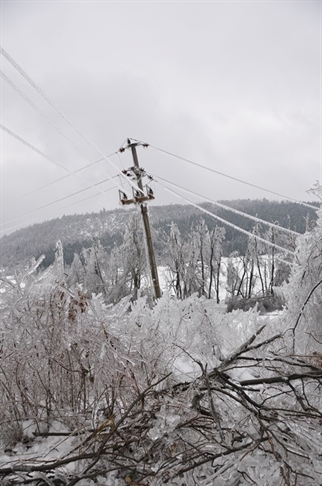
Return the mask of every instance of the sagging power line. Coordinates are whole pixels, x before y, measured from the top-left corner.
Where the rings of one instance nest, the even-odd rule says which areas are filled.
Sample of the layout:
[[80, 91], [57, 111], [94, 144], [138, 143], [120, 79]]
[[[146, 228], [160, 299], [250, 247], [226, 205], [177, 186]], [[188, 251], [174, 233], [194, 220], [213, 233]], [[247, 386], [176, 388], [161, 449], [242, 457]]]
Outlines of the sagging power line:
[[[106, 182], [111, 180], [111, 179], [119, 177], [117, 174], [116, 176], [115, 176], [111, 178], [110, 177], [104, 180], [87, 187], [68, 195], [46, 204], [42, 206], [27, 212], [21, 215], [20, 216], [7, 221], [5, 223], [1, 223], [1, 226], [17, 220], [23, 217], [38, 211], [42, 209], [44, 209], [52, 205], [67, 199], [81, 193], [96, 187]], [[101, 192], [95, 195], [103, 194], [107, 191], [99, 191]], [[114, 189], [114, 186], [113, 188], [110, 189]]]
[[[17, 200], [27, 196], [36, 192], [46, 187], [48, 187], [70, 176], [72, 176], [84, 170], [89, 168], [105, 159], [101, 158], [82, 167], [76, 170], [71, 171], [51, 157], [47, 155], [33, 145], [28, 142], [8, 128], [1, 124], [0, 123], [0, 128], [6, 133], [44, 158], [56, 166], [67, 172], [67, 175], [55, 180], [33, 190], [28, 193], [21, 195], [13, 200]], [[115, 155], [115, 152], [107, 156], [110, 157]], [[75, 176], [80, 180], [85, 181], [85, 179]]]
[[[114, 168], [122, 177], [126, 177], [112, 161], [87, 137], [83, 133], [60, 109], [38, 85], [32, 79], [12, 57], [0, 46], [0, 52], [40, 95], [77, 133], [98, 153], [110, 164], [111, 164]], [[16, 91], [42, 116], [47, 119], [50, 124], [65, 138], [69, 139], [44, 113], [19, 89], [15, 85], [1, 70], [0, 72], [3, 78]], [[137, 190], [140, 191], [142, 190], [131, 181], [128, 182]], [[69, 141], [74, 145], [75, 145], [73, 141]]]
[[[221, 208], [239, 215], [252, 220], [257, 223], [264, 224], [268, 226], [285, 232], [297, 237], [300, 233], [297, 232], [288, 228], [283, 227], [273, 223], [266, 221], [255, 216], [250, 215], [241, 211], [213, 200], [203, 195], [201, 195], [193, 191], [187, 189], [181, 186], [163, 178], [159, 176], [155, 175], [154, 177], [174, 186], [192, 195], [202, 198], [207, 201]], [[156, 182], [158, 182], [155, 178]]]
[[[24, 225], [28, 225], [46, 217], [50, 214], [52, 214], [67, 208], [81, 203], [85, 201], [101, 195], [101, 193], [97, 193], [95, 194], [81, 199], [77, 201], [53, 210], [51, 211], [46, 212], [45, 215], [41, 215], [28, 220], [23, 223]], [[6, 230], [0, 230], [0, 234], [3, 233], [17, 229], [21, 228], [21, 223], [16, 225], [15, 225], [5, 229]], [[116, 188], [114, 187], [102, 191], [104, 192], [102, 193], [106, 193]]]
[[312, 209], [316, 209], [316, 207], [307, 203], [298, 200], [282, 194], [260, 186], [243, 180], [211, 168], [186, 158], [172, 153], [166, 150], [157, 147], [152, 145], [148, 146], [158, 151], [162, 152], [168, 155], [188, 163], [195, 166], [206, 170], [216, 174], [235, 181], [266, 192], [283, 198], [297, 203]]
[[238, 226], [214, 214], [197, 204], [193, 202], [187, 198], [181, 195], [169, 188], [164, 185], [159, 183], [161, 185], [165, 188], [164, 189], [172, 194], [176, 197], [183, 200], [187, 203], [195, 207], [201, 211], [226, 225], [231, 227], [236, 230], [245, 234], [262, 242], [283, 252], [285, 252], [293, 256], [296, 254], [290, 250], [284, 248], [261, 237], [241, 228]]

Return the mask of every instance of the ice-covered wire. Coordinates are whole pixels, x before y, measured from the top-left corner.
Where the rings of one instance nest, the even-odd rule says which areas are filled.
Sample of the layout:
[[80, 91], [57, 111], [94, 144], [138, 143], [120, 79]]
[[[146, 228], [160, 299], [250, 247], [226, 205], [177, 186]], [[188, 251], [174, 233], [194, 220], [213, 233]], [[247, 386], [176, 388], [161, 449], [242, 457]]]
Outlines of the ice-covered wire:
[[[69, 174], [67, 175], [74, 175], [78, 179], [83, 182], [86, 180], [77, 174], [75, 174], [81, 170], [80, 168], [76, 171], [72, 172], [61, 164], [45, 154], [24, 140], [13, 132], [2, 125], [0, 127], [10, 135], [19, 140], [19, 141], [38, 153], [38, 154], [42, 156], [55, 165], [61, 168]], [[23, 217], [27, 215], [37, 211], [62, 200], [82, 192], [98, 186], [104, 182], [108, 180], [113, 181], [114, 185], [119, 187], [119, 184], [112, 180], [117, 176], [112, 176], [108, 175], [108, 178], [101, 181], [76, 192], [65, 197], [54, 201], [48, 204], [41, 207], [28, 212], [21, 215], [19, 217], [13, 218], [5, 222], [1, 221], [0, 226], [1, 228], [11, 222], [18, 220]], [[105, 193], [99, 189], [98, 189], [101, 193]], [[92, 163], [87, 166], [93, 165]]]
[[[55, 125], [47, 115], [42, 112], [19, 88], [0, 70], [0, 74], [4, 80], [8, 82], [10, 86], [20, 94], [38, 113], [42, 116], [67, 140], [73, 145], [75, 149], [83, 155], [89, 160], [83, 153], [74, 143], [71, 139], [60, 130], [60, 128]], [[70, 175], [72, 175], [71, 171], [57, 162], [55, 162], [51, 158], [50, 161], [64, 170]], [[81, 177], [77, 173], [72, 174], [78, 179], [83, 182], [86, 180]], [[10, 220], [0, 224], [2, 226], [14, 220]], [[104, 159], [109, 160], [104, 154], [102, 154]], [[115, 186], [120, 187], [119, 184], [114, 182]], [[109, 178], [111, 180], [114, 178], [110, 175]], [[29, 213], [19, 216], [21, 217]], [[14, 219], [19, 219], [18, 217]], [[38, 209], [34, 210], [37, 211]]]
[[247, 231], [228, 221], [214, 214], [188, 199], [169, 188], [156, 180], [157, 183], [163, 187], [167, 191], [174, 195], [176, 197], [183, 200], [187, 203], [195, 207], [201, 211], [228, 226], [232, 227], [232, 228], [249, 236], [268, 245], [287, 253], [293, 256], [296, 254], [295, 253], [280, 246], [252, 233]]
[[[110, 176], [109, 178], [105, 179], [104, 180], [82, 189], [77, 191], [73, 193], [46, 204], [42, 206], [35, 209], [29, 211], [17, 217], [11, 219], [3, 223], [1, 223], [1, 227], [11, 222], [18, 220], [23, 217], [33, 213], [50, 206], [56, 203], [69, 198], [86, 191], [98, 186], [106, 182], [111, 180]], [[112, 177], [112, 180], [113, 179], [119, 176], [117, 175]], [[100, 191], [101, 194], [104, 194], [105, 191]]]
[[273, 228], [286, 232], [294, 236], [298, 236], [300, 233], [267, 221], [261, 219], [255, 216], [250, 215], [241, 211], [213, 200], [203, 195], [197, 193], [193, 191], [186, 189], [183, 187], [170, 181], [159, 176], [155, 175], [155, 177], [180, 189], [187, 193], [195, 196], [200, 197], [209, 202], [221, 208], [229, 211], [244, 217], [252, 220], [258, 223], [261, 223]]
[[36, 105], [24, 92], [19, 89], [11, 79], [7, 77], [5, 73], [0, 69], [0, 74], [3, 79], [8, 83], [10, 87], [20, 95], [35, 111], [39, 114], [66, 140], [73, 146], [75, 150], [88, 160], [88, 158], [82, 150], [75, 144], [73, 140], [69, 137]]
[[266, 192], [283, 198], [297, 203], [310, 208], [316, 209], [316, 207], [312, 205], [295, 199], [290, 197], [254, 184], [224, 173], [206, 166], [170, 152], [152, 145], [148, 146], [154, 149], [181, 160], [197, 167], [201, 168], [230, 179]]
[[0, 52], [11, 64], [28, 82], [50, 105], [54, 110], [58, 112], [63, 119], [93, 148], [119, 172], [129, 183], [129, 184], [142, 194], [143, 192], [139, 187], [126, 177], [118, 167], [92, 142], [76, 127], [74, 123], [69, 120], [68, 118], [52, 100], [48, 96], [31, 78], [11, 56], [0, 46]]
[[43, 157], [50, 162], [66, 171], [66, 168], [61, 164], [53, 159], [52, 158], [41, 151], [15, 133], [0, 123], [0, 128], [9, 135], [17, 140], [38, 154]]
[[[1, 124], [0, 123], [0, 128], [8, 134], [40, 155], [50, 162], [66, 171], [67, 175], [50, 182], [46, 184], [20, 196], [12, 200], [13, 201], [20, 199], [58, 182], [68, 177], [84, 170], [104, 160], [104, 158], [101, 158], [82, 167], [74, 171], [70, 171], [64, 166], [52, 158], [45, 154], [41, 151], [9, 129]], [[115, 155], [115, 152], [111, 154], [110, 153], [109, 157]]]
[[[76, 205], [82, 202], [92, 198], [96, 197], [102, 193], [97, 193], [95, 194], [87, 197], [80, 200], [58, 208], [46, 212], [45, 215], [40, 215], [23, 222], [23, 223], [18, 224], [2, 230], [0, 230], [0, 234], [2, 234], [8, 231], [12, 231], [12, 230], [21, 228], [21, 225], [28, 225], [45, 217], [50, 214], [55, 213], [62, 210], [74, 205]], [[109, 191], [114, 189], [114, 187], [113, 187], [103, 191], [103, 193], [109, 192]]]
[[[71, 175], [73, 175], [103, 160], [102, 158], [91, 163], [74, 171], [70, 171], [64, 166], [51, 157], [47, 155], [25, 140], [11, 130], [6, 127], [0, 123], [0, 128], [9, 135], [41, 156], [56, 166], [57, 166], [67, 172], [67, 175], [63, 177], [49, 183], [42, 187], [47, 187], [47, 186], [59, 181]], [[40, 188], [32, 192], [39, 190]], [[24, 196], [20, 196], [20, 198], [22, 197]]]

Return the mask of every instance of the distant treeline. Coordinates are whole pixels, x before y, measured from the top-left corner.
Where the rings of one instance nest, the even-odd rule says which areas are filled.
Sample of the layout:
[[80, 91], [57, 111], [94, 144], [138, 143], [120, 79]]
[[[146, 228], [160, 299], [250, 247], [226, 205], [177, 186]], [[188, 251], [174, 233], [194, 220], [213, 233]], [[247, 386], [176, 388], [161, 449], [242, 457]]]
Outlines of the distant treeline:
[[[45, 268], [54, 262], [56, 240], [61, 240], [64, 248], [64, 258], [67, 265], [71, 265], [75, 253], [80, 255], [83, 249], [91, 247], [95, 242], [99, 241], [106, 251], [110, 252], [115, 246], [119, 246], [122, 242], [125, 227], [133, 210], [116, 209], [112, 211], [103, 210], [98, 213], [65, 216], [31, 226], [17, 231], [0, 239], [1, 255], [1, 267], [12, 271], [17, 265], [23, 265], [33, 258], [37, 258], [42, 254], [46, 255], [42, 264]], [[247, 246], [248, 236], [218, 221], [214, 218], [192, 206], [184, 205], [150, 206], [150, 213], [154, 244], [160, 265], [167, 251], [167, 239], [169, 235], [171, 222], [175, 222], [183, 238], [188, 238], [191, 231], [202, 217], [210, 230], [215, 226], [224, 226], [226, 231], [223, 250], [226, 257], [236, 250], [243, 255]], [[286, 201], [252, 200], [242, 200], [220, 201], [225, 205], [259, 218], [291, 229], [298, 232], [303, 233], [314, 225], [317, 218], [315, 210], [303, 205], [293, 202]], [[221, 218], [251, 232], [255, 225], [254, 221], [209, 203], [203, 203], [201, 206]], [[308, 203], [319, 208], [319, 203]], [[261, 231], [266, 231], [265, 225], [261, 225]]]

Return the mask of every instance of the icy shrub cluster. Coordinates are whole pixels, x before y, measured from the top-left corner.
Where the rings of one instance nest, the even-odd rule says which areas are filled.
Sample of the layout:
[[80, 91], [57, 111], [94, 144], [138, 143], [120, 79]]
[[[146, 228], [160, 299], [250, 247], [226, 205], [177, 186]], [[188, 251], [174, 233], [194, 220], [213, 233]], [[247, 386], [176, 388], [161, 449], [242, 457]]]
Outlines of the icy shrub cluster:
[[319, 486], [322, 473], [321, 421], [322, 417], [321, 368], [319, 337], [321, 226], [299, 241], [298, 256], [299, 266], [295, 268], [287, 290], [288, 308], [279, 318], [261, 317], [256, 310], [225, 312], [212, 300], [194, 294], [182, 301], [166, 293], [153, 305], [144, 297], [132, 302], [128, 296], [115, 305], [107, 305], [102, 294], [88, 296], [80, 287], [69, 285], [62, 262], [62, 250], [59, 246], [55, 264], [43, 273], [37, 273], [37, 263], [12, 279], [1, 277], [0, 430], [1, 443], [0, 472], [1, 484], [57, 484], [61, 486], [108, 484], [199, 486], [222, 485]]

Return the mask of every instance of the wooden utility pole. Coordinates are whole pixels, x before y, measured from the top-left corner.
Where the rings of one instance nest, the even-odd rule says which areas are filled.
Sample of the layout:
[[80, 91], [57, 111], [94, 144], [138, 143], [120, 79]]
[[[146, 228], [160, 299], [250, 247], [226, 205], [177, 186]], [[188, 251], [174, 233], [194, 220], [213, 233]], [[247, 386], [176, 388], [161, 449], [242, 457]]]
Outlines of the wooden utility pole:
[[[140, 205], [147, 245], [148, 255], [149, 262], [153, 286], [155, 298], [157, 299], [161, 297], [161, 291], [159, 281], [158, 273], [153, 245], [150, 225], [149, 221], [148, 210], [147, 206], [146, 201], [154, 197], [145, 196], [141, 176], [137, 175], [137, 185], [141, 192], [134, 200], [128, 200], [128, 202], [123, 201], [126, 205], [129, 202], [135, 202]], [[128, 144], [127, 148], [131, 148], [132, 155], [135, 169], [137, 167], [137, 174], [143, 174], [144, 171], [140, 168], [136, 149], [137, 143], [128, 139], [127, 142]]]

